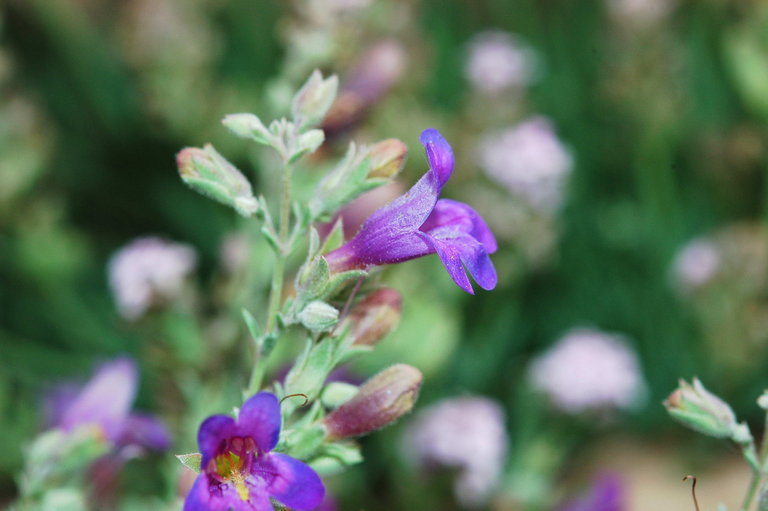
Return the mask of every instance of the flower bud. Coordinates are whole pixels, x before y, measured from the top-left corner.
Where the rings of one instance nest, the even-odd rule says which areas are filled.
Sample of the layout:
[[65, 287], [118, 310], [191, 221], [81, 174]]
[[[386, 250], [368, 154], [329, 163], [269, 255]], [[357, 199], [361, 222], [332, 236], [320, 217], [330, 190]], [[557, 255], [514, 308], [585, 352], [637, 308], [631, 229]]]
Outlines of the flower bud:
[[338, 80], [335, 75], [325, 80], [319, 71], [315, 70], [307, 81], [299, 91], [294, 98], [292, 106], [292, 112], [294, 120], [302, 129], [310, 127], [315, 125], [323, 119], [330, 108], [336, 96], [338, 87]]
[[326, 384], [326, 385], [321, 394], [321, 400], [324, 406], [331, 408], [336, 408], [344, 403], [348, 401], [356, 395], [359, 389], [356, 385], [349, 383], [338, 381], [334, 381]]
[[739, 442], [744, 440], [743, 428], [736, 421], [736, 417], [730, 406], [721, 399], [708, 391], [697, 378], [693, 378], [692, 385], [680, 379], [679, 387], [664, 401], [664, 405], [671, 416], [683, 424], [704, 434], [714, 437], [732, 439]]
[[322, 301], [317, 300], [309, 303], [298, 315], [299, 321], [307, 328], [312, 331], [323, 331], [328, 330], [334, 326], [338, 321], [339, 311], [332, 306]]
[[272, 145], [274, 141], [273, 136], [256, 115], [248, 113], [241, 113], [237, 114], [231, 114], [224, 117], [221, 123], [233, 133], [239, 137], [252, 139], [264, 145]]
[[391, 423], [410, 411], [416, 401], [422, 380], [422, 373], [414, 367], [403, 364], [397, 364], [382, 371], [367, 381], [354, 397], [329, 414], [324, 421], [329, 438], [343, 438], [362, 435], [381, 428]]
[[401, 316], [402, 298], [398, 292], [390, 288], [382, 288], [368, 295], [353, 308], [345, 320], [343, 326], [350, 325], [349, 335], [354, 339], [353, 344], [358, 345], [373, 346], [395, 329]]
[[250, 182], [243, 176], [241, 172], [217, 152], [209, 143], [204, 148], [188, 147], [177, 153], [177, 162], [179, 174], [184, 182], [193, 189], [220, 202], [231, 206], [244, 216], [249, 216], [255, 213], [259, 207], [258, 203], [253, 195]]
[[403, 168], [408, 152], [407, 147], [402, 141], [393, 138], [384, 140], [373, 145], [368, 152], [371, 159], [371, 169], [367, 176], [370, 178], [380, 178], [389, 179], [395, 177]]

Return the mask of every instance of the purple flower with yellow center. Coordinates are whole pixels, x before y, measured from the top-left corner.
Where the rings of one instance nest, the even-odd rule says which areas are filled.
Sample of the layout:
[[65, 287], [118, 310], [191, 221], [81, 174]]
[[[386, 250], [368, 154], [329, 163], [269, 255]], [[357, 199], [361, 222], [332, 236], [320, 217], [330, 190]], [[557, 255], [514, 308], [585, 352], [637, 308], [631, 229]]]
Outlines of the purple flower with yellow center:
[[59, 386], [49, 398], [47, 405], [50, 424], [65, 431], [70, 431], [85, 425], [96, 426], [115, 449], [119, 458], [129, 458], [146, 449], [158, 451], [167, 449], [170, 443], [170, 436], [165, 426], [157, 419], [147, 414], [130, 413], [138, 386], [138, 369], [135, 362], [129, 358], [122, 357], [103, 364], [96, 371], [89, 381], [83, 386]]
[[431, 254], [437, 253], [450, 276], [458, 286], [469, 293], [475, 294], [466, 273], [468, 271], [480, 287], [487, 290], [493, 289], [497, 282], [496, 271], [489, 257], [497, 248], [496, 240], [486, 223], [474, 209], [464, 203], [447, 199], [439, 199], [440, 191], [451, 176], [454, 166], [453, 149], [436, 129], [426, 129], [419, 138], [425, 148], [430, 167], [429, 171], [406, 193], [373, 213], [365, 222], [357, 234], [343, 246], [324, 255], [332, 271], [339, 272], [401, 262]]
[[279, 402], [273, 394], [262, 392], [253, 396], [244, 403], [236, 420], [226, 415], [215, 415], [208, 418], [201, 424], [198, 434], [198, 442], [201, 453], [201, 471], [185, 501], [184, 511], [273, 511], [270, 498], [289, 508], [299, 510], [310, 510], [320, 505], [326, 491], [318, 475], [307, 465], [285, 454], [269, 452], [277, 445], [280, 430], [281, 416]]

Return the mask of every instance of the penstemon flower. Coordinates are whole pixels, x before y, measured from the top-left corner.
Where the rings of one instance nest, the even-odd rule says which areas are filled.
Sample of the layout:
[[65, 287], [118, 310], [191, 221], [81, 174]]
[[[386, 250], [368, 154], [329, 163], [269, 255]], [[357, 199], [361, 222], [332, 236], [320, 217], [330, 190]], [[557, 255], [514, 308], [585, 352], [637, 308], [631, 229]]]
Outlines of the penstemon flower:
[[451, 176], [454, 166], [454, 155], [451, 147], [436, 129], [426, 129], [420, 139], [425, 148], [431, 169], [406, 193], [373, 213], [365, 222], [355, 237], [341, 247], [324, 255], [332, 272], [339, 272], [401, 262], [435, 253], [439, 256], [450, 276], [458, 286], [469, 293], [475, 293], [464, 269], [465, 267], [480, 287], [487, 290], [493, 289], [497, 282], [496, 271], [489, 257], [497, 248], [496, 240], [485, 222], [475, 210], [463, 203], [447, 199], [439, 199], [440, 191]]
[[198, 439], [201, 455], [201, 471], [185, 501], [184, 511], [273, 511], [270, 497], [293, 510], [310, 510], [320, 505], [326, 491], [318, 475], [307, 465], [285, 454], [269, 452], [277, 445], [280, 433], [281, 415], [279, 402], [273, 394], [261, 391], [246, 401], [241, 408], [237, 419], [224, 415], [215, 415], [206, 419], [199, 428]]

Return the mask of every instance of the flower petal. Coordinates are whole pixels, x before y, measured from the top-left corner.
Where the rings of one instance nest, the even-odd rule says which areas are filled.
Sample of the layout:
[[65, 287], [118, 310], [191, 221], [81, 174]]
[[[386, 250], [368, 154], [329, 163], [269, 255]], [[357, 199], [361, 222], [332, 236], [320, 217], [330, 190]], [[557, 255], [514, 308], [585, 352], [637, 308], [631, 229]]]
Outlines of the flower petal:
[[135, 362], [128, 358], [120, 358], [101, 366], [87, 384], [82, 389], [63, 414], [60, 425], [63, 429], [68, 430], [83, 424], [97, 424], [103, 428], [107, 437], [113, 442], [119, 432], [123, 422], [126, 418], [134, 401], [138, 382], [138, 372]]
[[201, 473], [196, 479], [192, 488], [186, 498], [184, 504], [183, 511], [226, 511], [231, 507], [229, 499], [225, 498], [219, 493], [211, 492], [208, 482], [208, 477], [205, 473]]
[[198, 433], [198, 443], [202, 457], [201, 458], [201, 469], [205, 472], [210, 461], [217, 455], [222, 443], [227, 441], [236, 434], [236, 424], [233, 418], [226, 415], [213, 415], [204, 420], [200, 426]]
[[135, 413], [130, 415], [124, 422], [120, 432], [115, 442], [121, 446], [135, 445], [157, 451], [161, 451], [166, 450], [169, 446], [171, 441], [170, 434], [165, 424], [156, 417], [146, 414]]
[[373, 265], [390, 264], [404, 261], [432, 253], [431, 247], [423, 242], [417, 234], [419, 228], [429, 216], [437, 201], [439, 194], [439, 186], [434, 173], [428, 172], [406, 193], [374, 212], [364, 223], [354, 238], [340, 248], [324, 255], [333, 271], [341, 271]]
[[273, 477], [265, 477], [269, 495], [287, 507], [298, 510], [310, 510], [320, 505], [325, 495], [325, 488], [320, 478], [314, 470], [304, 463], [284, 454], [273, 453], [268, 456], [262, 458], [254, 464], [254, 470], [265, 473], [270, 473]]
[[211, 487], [208, 476], [202, 472], [197, 478], [185, 501], [183, 511], [275, 511], [263, 488], [249, 488], [248, 500], [243, 500], [232, 485], [215, 483], [215, 486]]
[[470, 294], [475, 294], [463, 268], [466, 268], [481, 288], [489, 291], [497, 285], [497, 275], [494, 267], [482, 244], [474, 238], [468, 234], [452, 232], [448, 230], [442, 231], [437, 230], [423, 236], [430, 240], [449, 274], [456, 284]]
[[277, 445], [281, 424], [281, 415], [279, 401], [275, 395], [267, 392], [260, 392], [248, 399], [241, 408], [238, 418], [238, 431], [241, 435], [253, 438], [261, 452], [269, 452]]
[[431, 170], [436, 174], [440, 189], [450, 179], [454, 166], [454, 155], [451, 146], [440, 133], [437, 129], [428, 129], [423, 131], [420, 137], [420, 142], [424, 145]]
[[457, 231], [469, 234], [483, 244], [487, 253], [494, 253], [497, 249], [497, 242], [489, 227], [479, 214], [470, 206], [461, 202], [449, 199], [439, 199], [432, 212], [419, 230], [429, 232], [435, 229], [449, 227]]
[[461, 263], [461, 258], [458, 249], [450, 243], [433, 239], [432, 243], [444, 266], [455, 283], [464, 290], [470, 294], [474, 294], [474, 291], [463, 267]]

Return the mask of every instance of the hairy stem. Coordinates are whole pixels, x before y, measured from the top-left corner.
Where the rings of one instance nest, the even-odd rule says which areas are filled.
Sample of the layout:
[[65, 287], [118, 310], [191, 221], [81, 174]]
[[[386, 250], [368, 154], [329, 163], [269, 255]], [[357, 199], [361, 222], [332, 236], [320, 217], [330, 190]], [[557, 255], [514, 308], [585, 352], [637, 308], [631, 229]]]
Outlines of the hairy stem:
[[[266, 322], [263, 334], [265, 337], [274, 334], [278, 312], [281, 306], [284, 281], [285, 264], [289, 249], [288, 241], [292, 193], [291, 189], [292, 175], [292, 165], [284, 158], [282, 177], [281, 198], [279, 206], [279, 216], [278, 247], [275, 251], [275, 260], [271, 283]], [[252, 394], [258, 391], [265, 371], [263, 358], [268, 356], [267, 350], [261, 348], [274, 345], [268, 342], [263, 342], [255, 348], [253, 367], [247, 393]]]

